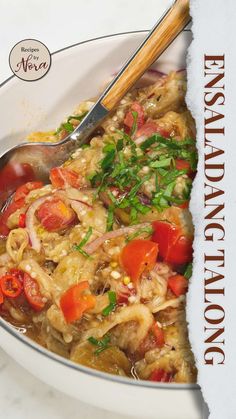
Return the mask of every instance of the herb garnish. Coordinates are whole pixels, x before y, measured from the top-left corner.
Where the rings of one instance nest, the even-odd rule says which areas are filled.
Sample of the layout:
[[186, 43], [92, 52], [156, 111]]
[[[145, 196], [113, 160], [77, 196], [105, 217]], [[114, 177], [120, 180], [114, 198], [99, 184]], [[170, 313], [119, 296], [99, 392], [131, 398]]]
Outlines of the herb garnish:
[[82, 249], [88, 241], [90, 237], [92, 234], [92, 227], [90, 226], [84, 237], [79, 244], [74, 246], [74, 249], [80, 252], [83, 256], [88, 257], [90, 257], [91, 256]]
[[116, 293], [113, 291], [108, 291], [109, 305], [103, 309], [102, 314], [103, 316], [107, 316], [115, 309], [117, 300], [116, 297]]
[[189, 263], [186, 268], [184, 274], [184, 275], [186, 279], [190, 279], [192, 275], [192, 263]]
[[128, 242], [134, 239], [140, 235], [144, 233], [147, 233], [147, 237], [149, 237], [153, 232], [153, 228], [149, 226], [145, 227], [139, 229], [135, 232], [131, 234], [126, 238], [126, 242]]
[[62, 130], [64, 130], [68, 132], [68, 133], [72, 133], [73, 132], [75, 128], [71, 122], [71, 120], [78, 120], [80, 122], [86, 116], [88, 112], [84, 112], [83, 114], [79, 115], [72, 115], [68, 117], [66, 122], [61, 124], [59, 128], [58, 128], [54, 134], [55, 135], [59, 134]]
[[94, 351], [94, 354], [98, 355], [102, 352], [110, 347], [109, 342], [110, 344], [110, 337], [109, 335], [105, 335], [102, 339], [99, 340], [95, 338], [92, 336], [88, 338], [88, 341], [93, 345], [98, 347], [99, 348]]
[[[140, 146], [136, 144], [131, 137], [122, 131], [116, 129], [116, 135], [120, 135], [120, 138], [109, 137], [106, 144], [103, 149], [104, 156], [100, 163], [100, 168], [96, 173], [89, 177], [92, 186], [98, 189], [98, 193], [103, 192], [107, 193], [110, 203], [108, 208], [107, 231], [112, 230], [116, 211], [117, 208], [129, 210], [131, 224], [137, 223], [139, 214], [147, 214], [154, 206], [159, 212], [169, 207], [174, 203], [178, 205], [185, 203], [189, 198], [191, 187], [191, 180], [189, 177], [185, 179], [185, 184], [181, 196], [176, 196], [174, 191], [175, 189], [177, 178], [186, 174], [188, 170], [179, 170], [175, 168], [175, 159], [183, 159], [190, 163], [192, 170], [196, 170], [197, 158], [194, 140], [190, 139], [181, 140], [169, 139], [163, 137], [159, 134], [154, 134], [146, 140]], [[141, 197], [146, 183], [152, 186], [151, 192], [149, 192], [149, 202], [144, 203]], [[137, 117], [133, 111], [134, 122], [133, 130], [137, 129]], [[114, 195], [111, 191], [115, 189], [119, 192]]]
[[133, 124], [132, 124], [130, 136], [133, 137], [133, 136], [136, 132], [137, 128], [138, 112], [134, 111], [132, 111], [133, 119]]

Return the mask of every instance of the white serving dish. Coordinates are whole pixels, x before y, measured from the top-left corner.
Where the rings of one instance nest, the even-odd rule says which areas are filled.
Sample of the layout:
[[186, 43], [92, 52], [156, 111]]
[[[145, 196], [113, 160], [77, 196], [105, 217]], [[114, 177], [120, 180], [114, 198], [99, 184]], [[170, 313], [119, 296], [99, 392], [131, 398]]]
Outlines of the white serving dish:
[[[33, 82], [25, 82], [13, 76], [2, 84], [0, 91], [1, 121], [0, 151], [10, 145], [12, 140], [22, 141], [26, 135], [32, 131], [49, 129], [57, 127], [65, 116], [69, 115], [81, 100], [95, 96], [104, 83], [122, 64], [145, 36], [145, 32], [142, 31], [108, 36], [77, 44], [54, 53], [52, 57], [52, 65], [50, 71], [43, 79]], [[0, 344], [4, 350], [25, 368], [40, 379], [63, 392], [90, 404], [106, 409], [143, 418], [176, 419], [202, 419], [202, 409], [203, 403], [199, 387], [195, 385], [153, 383], [122, 378], [102, 373], [73, 363], [46, 350], [19, 333], [2, 319], [0, 319]], [[153, 67], [165, 72], [185, 67], [185, 59], [187, 47], [192, 39], [190, 31], [184, 31], [166, 51]]]

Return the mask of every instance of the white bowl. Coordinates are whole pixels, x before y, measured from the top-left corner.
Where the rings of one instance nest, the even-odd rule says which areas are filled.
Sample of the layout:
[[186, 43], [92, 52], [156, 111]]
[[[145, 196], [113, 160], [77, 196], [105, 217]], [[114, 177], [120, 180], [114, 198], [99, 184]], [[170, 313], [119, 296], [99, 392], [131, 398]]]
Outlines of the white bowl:
[[[0, 104], [2, 113], [0, 151], [10, 145], [13, 140], [22, 141], [29, 132], [37, 130], [46, 130], [58, 126], [63, 118], [72, 111], [81, 100], [95, 96], [108, 77], [116, 71], [145, 36], [145, 31], [113, 35], [83, 42], [53, 53], [51, 70], [43, 79], [33, 82], [25, 82], [13, 76], [2, 84], [0, 91]], [[203, 403], [199, 387], [195, 385], [157, 383], [133, 380], [110, 375], [75, 364], [46, 350], [18, 332], [10, 325], [0, 318], [0, 343], [3, 349], [25, 368], [43, 381], [68, 394], [90, 404], [113, 411], [138, 417], [147, 418], [176, 419], [202, 419], [202, 409]], [[154, 66], [165, 72], [185, 67], [185, 61], [186, 51], [191, 39], [190, 31], [184, 31], [166, 51]]]

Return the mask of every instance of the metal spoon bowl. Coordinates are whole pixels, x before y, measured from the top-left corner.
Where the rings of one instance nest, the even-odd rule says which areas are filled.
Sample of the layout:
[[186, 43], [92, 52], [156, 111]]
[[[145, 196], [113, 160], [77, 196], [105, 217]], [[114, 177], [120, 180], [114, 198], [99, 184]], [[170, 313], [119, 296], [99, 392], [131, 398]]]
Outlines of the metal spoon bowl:
[[[49, 172], [52, 167], [58, 166], [65, 162], [76, 149], [82, 145], [90, 141], [90, 136], [94, 130], [99, 124], [118, 103], [126, 93], [142, 75], [153, 62], [158, 58], [190, 21], [188, 0], [176, 0], [156, 24], [144, 40], [99, 98], [97, 102], [74, 131], [61, 141], [56, 143], [34, 142], [35, 143], [24, 142], [13, 147], [5, 151], [0, 157], [0, 184], [2, 179], [6, 174], [6, 168], [11, 167], [17, 171], [17, 167], [27, 164], [32, 167], [34, 174], [34, 178], [38, 180], [47, 181]], [[15, 190], [16, 184], [9, 179], [6, 190], [0, 192], [0, 207], [2, 207], [8, 198]]]

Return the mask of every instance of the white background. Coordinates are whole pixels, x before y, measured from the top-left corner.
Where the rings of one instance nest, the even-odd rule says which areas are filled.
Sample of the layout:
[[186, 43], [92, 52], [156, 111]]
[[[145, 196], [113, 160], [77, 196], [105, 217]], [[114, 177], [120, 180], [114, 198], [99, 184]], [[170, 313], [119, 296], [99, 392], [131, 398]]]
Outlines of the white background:
[[[168, 0], [0, 0], [0, 37], [1, 41], [0, 54], [0, 83], [12, 74], [7, 62], [10, 49], [19, 41], [26, 38], [35, 38], [45, 43], [51, 52], [80, 41], [108, 34], [134, 30], [149, 29], [172, 1]], [[118, 415], [95, 409], [62, 394], [40, 382], [24, 370], [0, 350], [0, 418], [5, 419], [105, 419], [126, 419]]]

